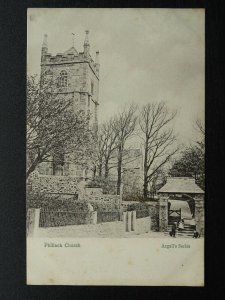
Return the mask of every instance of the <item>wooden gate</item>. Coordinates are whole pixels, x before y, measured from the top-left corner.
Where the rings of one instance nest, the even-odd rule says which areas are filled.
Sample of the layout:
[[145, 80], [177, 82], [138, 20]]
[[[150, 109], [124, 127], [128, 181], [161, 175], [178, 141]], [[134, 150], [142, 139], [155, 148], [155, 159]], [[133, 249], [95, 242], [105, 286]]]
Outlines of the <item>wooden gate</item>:
[[169, 210], [168, 213], [168, 222], [169, 224], [175, 222], [177, 222], [181, 220], [181, 208], [177, 210]]

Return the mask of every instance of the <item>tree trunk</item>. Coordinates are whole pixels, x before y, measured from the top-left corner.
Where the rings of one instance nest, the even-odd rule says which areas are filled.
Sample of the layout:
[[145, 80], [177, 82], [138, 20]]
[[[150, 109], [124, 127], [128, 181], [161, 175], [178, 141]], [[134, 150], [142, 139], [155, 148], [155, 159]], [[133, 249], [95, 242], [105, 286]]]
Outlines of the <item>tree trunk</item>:
[[99, 167], [99, 177], [103, 176], [102, 175], [102, 164], [100, 164]]
[[26, 173], [26, 179], [28, 179], [30, 175], [35, 169], [36, 168], [32, 165], [28, 170]]
[[143, 191], [143, 195], [144, 199], [147, 198], [148, 194], [148, 171], [147, 158], [148, 154], [147, 143], [145, 145], [144, 163], [144, 180]]
[[93, 179], [97, 178], [96, 177], [96, 173], [97, 169], [95, 164], [93, 172]]
[[147, 198], [148, 194], [148, 182], [146, 177], [144, 177], [144, 185], [143, 194], [144, 198]]
[[121, 145], [118, 150], [118, 157], [117, 172], [118, 176], [117, 181], [117, 195], [120, 195], [121, 184], [122, 178], [122, 157], [123, 153]]
[[108, 178], [109, 172], [109, 166], [108, 163], [109, 165], [109, 160], [107, 159], [106, 158], [105, 165], [105, 178]]
[[37, 166], [41, 161], [38, 156], [37, 158], [36, 156], [36, 159], [34, 161], [28, 169], [26, 173], [26, 179], [28, 179], [31, 173], [35, 170]]

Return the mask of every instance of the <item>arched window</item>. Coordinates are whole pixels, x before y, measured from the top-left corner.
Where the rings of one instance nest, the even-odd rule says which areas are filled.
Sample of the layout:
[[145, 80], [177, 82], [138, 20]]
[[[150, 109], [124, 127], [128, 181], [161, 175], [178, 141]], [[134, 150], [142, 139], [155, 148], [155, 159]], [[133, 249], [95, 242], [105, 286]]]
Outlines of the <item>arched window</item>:
[[62, 87], [66, 87], [68, 84], [68, 76], [66, 71], [61, 71], [60, 73], [59, 82], [59, 86]]

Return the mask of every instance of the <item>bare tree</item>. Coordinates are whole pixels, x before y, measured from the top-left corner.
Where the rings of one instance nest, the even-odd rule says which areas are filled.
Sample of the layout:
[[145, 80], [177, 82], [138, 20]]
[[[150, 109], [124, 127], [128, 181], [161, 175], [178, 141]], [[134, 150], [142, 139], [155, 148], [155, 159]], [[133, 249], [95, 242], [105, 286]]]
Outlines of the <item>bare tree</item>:
[[103, 128], [102, 128], [105, 139], [104, 158], [104, 163], [105, 171], [104, 175], [106, 179], [107, 178], [109, 174], [109, 168], [110, 170], [109, 163], [110, 159], [114, 158], [113, 157], [113, 154], [115, 154], [115, 150], [117, 149], [117, 142], [116, 144], [117, 137], [117, 133], [114, 129], [115, 125], [115, 121], [114, 119], [110, 119], [108, 123], [103, 124]]
[[122, 175], [122, 170], [123, 156], [126, 142], [132, 135], [135, 129], [137, 119], [136, 112], [136, 106], [133, 104], [126, 108], [115, 117], [115, 121], [113, 127], [117, 137], [117, 192], [118, 196], [120, 194]]
[[197, 119], [195, 123], [195, 127], [197, 131], [198, 130], [201, 134], [203, 137], [205, 134], [205, 128], [202, 121], [199, 119]]
[[103, 134], [101, 130], [101, 128], [100, 126], [98, 130], [97, 145], [97, 160], [95, 166], [95, 173], [94, 178], [97, 174], [98, 177], [102, 177], [102, 173], [104, 161], [104, 155], [105, 143], [105, 139]]
[[62, 97], [58, 97], [58, 95], [54, 93], [54, 83], [50, 81], [40, 84], [35, 75], [27, 78], [27, 163], [26, 178], [34, 171], [39, 164], [44, 161], [53, 156], [58, 157], [72, 152], [77, 152], [77, 160], [81, 161], [85, 153], [90, 152], [89, 146], [93, 143], [92, 132], [89, 128], [89, 120], [84, 115], [83, 111], [78, 110], [74, 111], [71, 106], [71, 102]]
[[98, 138], [98, 145], [97, 158], [98, 156], [97, 162], [98, 176], [101, 177], [103, 169], [104, 169], [104, 177], [107, 178], [109, 174], [109, 168], [110, 170], [109, 162], [115, 152], [117, 145], [116, 143], [117, 135], [114, 129], [115, 122], [113, 117], [110, 120], [104, 123], [99, 127]]
[[197, 132], [200, 133], [200, 137], [196, 142], [200, 151], [202, 152], [202, 156], [206, 155], [205, 154], [205, 128], [202, 121], [199, 119], [198, 118], [195, 122], [195, 123], [194, 127]]
[[175, 142], [175, 137], [172, 129], [167, 127], [175, 117], [177, 112], [169, 112], [164, 102], [159, 103], [150, 103], [144, 106], [141, 110], [139, 118], [140, 131], [144, 146], [144, 182], [143, 195], [145, 199], [148, 195], [148, 187], [150, 182], [154, 175], [161, 167], [167, 163], [174, 154], [178, 151], [178, 147], [173, 147]]
[[159, 190], [166, 182], [166, 173], [162, 165], [162, 167], [157, 170], [152, 176], [149, 183], [150, 190], [150, 194], [152, 198], [154, 198], [156, 194], [157, 190]]

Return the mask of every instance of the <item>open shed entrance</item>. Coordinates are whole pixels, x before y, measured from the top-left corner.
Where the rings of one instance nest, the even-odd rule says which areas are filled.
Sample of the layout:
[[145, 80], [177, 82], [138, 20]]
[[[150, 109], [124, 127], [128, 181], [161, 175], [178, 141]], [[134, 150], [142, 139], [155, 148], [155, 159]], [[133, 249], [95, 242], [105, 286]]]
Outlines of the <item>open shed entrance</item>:
[[168, 200], [168, 224], [173, 224], [174, 222], [178, 222], [183, 219], [185, 224], [194, 225], [195, 209], [195, 202], [193, 198], [187, 195], [182, 195], [179, 197], [170, 196]]

